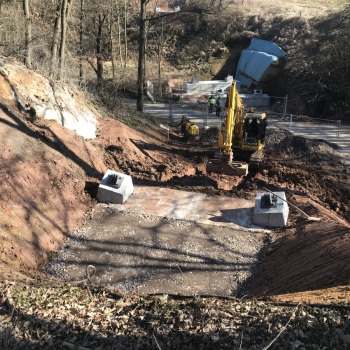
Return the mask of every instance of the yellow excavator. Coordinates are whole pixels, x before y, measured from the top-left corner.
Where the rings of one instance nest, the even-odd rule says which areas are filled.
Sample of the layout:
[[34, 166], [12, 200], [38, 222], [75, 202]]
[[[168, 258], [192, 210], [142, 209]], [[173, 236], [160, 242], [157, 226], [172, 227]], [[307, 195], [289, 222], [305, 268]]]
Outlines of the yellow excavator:
[[215, 154], [214, 159], [209, 160], [207, 170], [210, 171], [221, 172], [227, 174], [241, 176], [247, 175], [248, 171], [248, 167], [257, 167], [263, 156], [263, 149], [265, 145], [265, 133], [267, 124], [265, 113], [256, 113], [251, 109], [245, 113], [245, 108], [237, 90], [236, 82], [232, 82], [228, 96], [228, 102], [226, 116], [219, 132], [218, 145], [219, 150]]

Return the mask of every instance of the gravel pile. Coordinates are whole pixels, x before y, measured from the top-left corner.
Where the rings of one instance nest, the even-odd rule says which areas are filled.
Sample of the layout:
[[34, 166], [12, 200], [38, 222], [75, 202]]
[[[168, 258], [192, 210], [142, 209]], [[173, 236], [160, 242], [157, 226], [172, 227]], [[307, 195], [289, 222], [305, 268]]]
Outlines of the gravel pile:
[[310, 139], [299, 136], [294, 136], [289, 130], [282, 126], [273, 126], [267, 128], [266, 145], [267, 149], [277, 151], [290, 156], [303, 158], [307, 158], [311, 161], [321, 161], [333, 163], [341, 163], [342, 158], [339, 152], [339, 147], [324, 140], [316, 139]]
[[219, 133], [219, 129], [216, 127], [211, 127], [203, 132], [200, 139], [201, 142], [206, 142], [212, 145], [217, 143], [218, 141]]

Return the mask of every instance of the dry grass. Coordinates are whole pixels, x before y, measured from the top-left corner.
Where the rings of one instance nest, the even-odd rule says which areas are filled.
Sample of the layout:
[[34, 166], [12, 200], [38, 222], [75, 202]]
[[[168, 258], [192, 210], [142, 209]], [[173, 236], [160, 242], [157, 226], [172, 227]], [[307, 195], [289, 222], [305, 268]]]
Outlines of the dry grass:
[[284, 18], [299, 17], [311, 18], [325, 16], [330, 13], [330, 10], [334, 11], [346, 6], [347, 4], [345, 0], [318, 0], [314, 1], [310, 0], [291, 0], [287, 1], [279, 0], [265, 0], [261, 1], [253, 0], [245, 0], [243, 3], [240, 1], [233, 5], [234, 9], [238, 6], [245, 15], [257, 15], [260, 17], [267, 19], [278, 16], [283, 16]]

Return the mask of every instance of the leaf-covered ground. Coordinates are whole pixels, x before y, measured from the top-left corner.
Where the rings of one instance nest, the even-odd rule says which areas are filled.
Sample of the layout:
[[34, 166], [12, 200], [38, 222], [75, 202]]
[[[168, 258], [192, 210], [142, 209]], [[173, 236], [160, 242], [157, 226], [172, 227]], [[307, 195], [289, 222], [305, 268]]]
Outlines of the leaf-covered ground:
[[321, 306], [317, 305], [289, 304], [281, 305], [255, 300], [239, 300], [232, 298], [223, 299], [194, 297], [190, 298], [181, 298], [168, 295], [151, 296], [111, 294], [106, 290], [93, 287], [85, 282], [80, 285], [48, 285], [36, 286], [3, 282], [0, 286], [0, 349], [107, 349], [347, 349], [350, 345], [350, 311], [348, 306], [338, 305]]

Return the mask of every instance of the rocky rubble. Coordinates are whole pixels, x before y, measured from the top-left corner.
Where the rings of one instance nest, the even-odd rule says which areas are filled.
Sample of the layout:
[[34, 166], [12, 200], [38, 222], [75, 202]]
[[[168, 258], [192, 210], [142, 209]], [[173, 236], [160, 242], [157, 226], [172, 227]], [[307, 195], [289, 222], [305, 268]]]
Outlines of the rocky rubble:
[[9, 105], [14, 104], [18, 106], [21, 112], [25, 113], [30, 116], [50, 120], [54, 120], [69, 130], [73, 130], [79, 135], [85, 138], [96, 138], [96, 133], [97, 123], [96, 114], [83, 102], [86, 102], [83, 94], [76, 89], [70, 88], [66, 85], [55, 83], [49, 79], [18, 64], [11, 64], [0, 56], [0, 91], [2, 103]]

